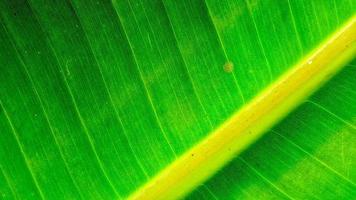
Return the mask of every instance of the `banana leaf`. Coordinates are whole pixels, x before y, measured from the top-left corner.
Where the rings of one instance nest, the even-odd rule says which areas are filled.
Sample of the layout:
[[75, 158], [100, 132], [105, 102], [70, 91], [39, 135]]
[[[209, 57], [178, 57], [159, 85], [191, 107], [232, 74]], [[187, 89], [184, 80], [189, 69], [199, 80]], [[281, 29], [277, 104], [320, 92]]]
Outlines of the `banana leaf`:
[[[0, 198], [5, 199], [126, 199], [133, 195], [189, 150], [214, 133], [216, 129], [237, 112], [242, 110], [262, 92], [313, 52], [317, 51], [323, 43], [355, 16], [356, 2], [349, 0], [332, 1], [326, 0], [224, 0], [220, 1], [208, 0], [52, 0], [0, 0]], [[329, 83], [271, 130], [260, 140], [203, 184], [195, 188], [190, 195], [186, 191], [187, 199], [267, 199], [271, 198], [304, 199], [352, 199], [355, 195], [355, 115], [355, 64], [351, 63]]]
[[197, 188], [187, 199], [346, 199], [353, 199], [356, 195], [356, 187], [355, 183], [356, 177], [355, 164], [356, 150], [355, 146], [356, 136], [356, 128], [355, 124], [356, 114], [356, 107], [354, 102], [356, 98], [356, 66], [354, 60], [326, 85], [286, 118], [272, 129], [262, 138], [239, 157], [235, 158], [230, 164], [225, 167], [206, 183]]

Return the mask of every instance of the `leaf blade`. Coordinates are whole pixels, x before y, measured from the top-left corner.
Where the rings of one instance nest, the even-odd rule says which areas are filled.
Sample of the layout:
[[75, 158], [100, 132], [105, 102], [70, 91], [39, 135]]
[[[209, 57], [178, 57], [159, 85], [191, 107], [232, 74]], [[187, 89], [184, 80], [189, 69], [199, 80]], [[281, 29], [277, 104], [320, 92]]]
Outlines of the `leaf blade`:
[[275, 123], [285, 116], [333, 75], [343, 67], [348, 60], [352, 59], [356, 51], [356, 44], [355, 40], [356, 30], [356, 18], [352, 18], [343, 27], [343, 28], [326, 41], [312, 54], [293, 67], [279, 79], [233, 116], [217, 129], [164, 170], [157, 176], [131, 196], [129, 199], [178, 199], [211, 176], [226, 163], [258, 138]]

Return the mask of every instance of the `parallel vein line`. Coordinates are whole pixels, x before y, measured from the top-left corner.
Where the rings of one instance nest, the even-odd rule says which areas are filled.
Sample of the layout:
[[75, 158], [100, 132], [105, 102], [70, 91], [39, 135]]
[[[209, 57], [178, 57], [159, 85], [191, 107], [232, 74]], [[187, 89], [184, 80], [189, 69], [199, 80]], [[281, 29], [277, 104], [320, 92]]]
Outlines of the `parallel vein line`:
[[287, 141], [301, 151], [323, 166], [327, 169], [335, 174], [346, 181], [354, 186], [356, 186], [356, 184], [346, 177], [341, 174], [324, 162], [315, 156], [305, 150], [300, 146], [288, 138], [286, 137], [274, 130], [271, 130], [271, 132], [272, 132], [283, 138], [283, 139]]
[[293, 27], [294, 31], [296, 35], [298, 44], [298, 48], [300, 49], [302, 56], [304, 53], [303, 46], [301, 41], [299, 32], [297, 28], [296, 22], [293, 11], [291, 5], [290, 0], [286, 0], [288, 1], [288, 5], [289, 11], [291, 15]]
[[[208, 13], [209, 19], [211, 22], [214, 28], [214, 32], [216, 35], [218, 39], [219, 44], [224, 54], [225, 58], [229, 63], [230, 60], [228, 54], [226, 53], [226, 49], [222, 40], [219, 32], [216, 25], [211, 13], [210, 9], [206, 1], [207, 0], [203, 0]], [[240, 84], [239, 84], [235, 74], [235, 73], [236, 72], [232, 73], [234, 81], [238, 89], [239, 94], [243, 104], [247, 103], [246, 102], [245, 98], [241, 89]]]
[[90, 136], [89, 131], [79, 110], [78, 106], [75, 99], [72, 91], [66, 78], [64, 74], [64, 69], [61, 65], [59, 59], [55, 50], [48, 40], [48, 44], [51, 49], [54, 56], [59, 67], [62, 69], [63, 73], [61, 73], [62, 79], [64, 82], [66, 88], [70, 96], [70, 100], [72, 101], [75, 112], [79, 120], [81, 126], [89, 142], [89, 143], [99, 167], [103, 174], [105, 178], [108, 182], [109, 184], [112, 188], [114, 192], [116, 191], [114, 187], [111, 182], [110, 182], [106, 172], [104, 169], [102, 162], [99, 157], [94, 144], [92, 136]]
[[[62, 73], [61, 73], [63, 81], [64, 81], [66, 87], [69, 94], [74, 107], [76, 113], [78, 117], [82, 128], [89, 142], [91, 148], [95, 157], [95, 159], [97, 162], [99, 166], [99, 168], [102, 172], [105, 178], [108, 182], [110, 186], [117, 195], [118, 195], [118, 193], [108, 177], [108, 176], [105, 170], [104, 169], [103, 164], [99, 157], [94, 144], [92, 136], [91, 136], [87, 127], [85, 124], [84, 119], [83, 119], [73, 94], [68, 82], [64, 74]], [[56, 58], [59, 65], [62, 70], [64, 70], [60, 64], [59, 63], [60, 63], [55, 52], [55, 50], [51, 46], [54, 55], [55, 55]]]
[[[41, 111], [42, 111], [44, 115], [52, 136], [55, 142], [55, 146], [56, 146], [58, 151], [65, 166], [66, 172], [68, 173], [71, 180], [79, 195], [83, 198], [78, 186], [75, 181], [69, 169], [68, 164], [65, 158], [62, 150], [58, 142], [58, 140], [54, 132], [54, 130], [52, 124], [51, 124], [47, 113], [44, 107], [44, 105], [40, 95], [39, 94], [38, 90], [37, 90], [33, 80], [27, 68], [25, 63], [20, 55], [20, 53], [17, 48], [19, 48], [11, 41], [10, 41], [16, 53], [16, 55], [22, 66], [25, 72], [25, 73], [29, 80], [32, 88], [35, 93], [35, 95], [38, 100], [40, 104]], [[10, 35], [8, 32], [7, 33]]]
[[[169, 77], [168, 82], [169, 86], [174, 95], [175, 100], [178, 105], [179, 109], [180, 112], [183, 118], [185, 123], [187, 123], [185, 113], [183, 112], [182, 105], [178, 98], [177, 93], [177, 92], [174, 88], [172, 84], [171, 80]], [[141, 1], [141, 6], [143, 10], [144, 15], [148, 23], [148, 28], [149, 26], [150, 31], [153, 36], [154, 37], [155, 33], [153, 29], [149, 19], [148, 18], [145, 8], [142, 4], [142, 2]], [[158, 44], [156, 38], [153, 39], [154, 43], [154, 44], [157, 48], [160, 59], [161, 60], [163, 61], [163, 57], [160, 49], [161, 49]], [[164, 63], [164, 70], [167, 75], [169, 74], [167, 70], [167, 66], [165, 62]], [[197, 121], [196, 117], [194, 115], [194, 120]], [[181, 137], [180, 138], [181, 140]]]
[[[121, 27], [124, 32], [126, 39], [128, 43], [135, 63], [138, 70], [141, 81], [143, 84], [145, 90], [145, 94], [148, 99], [158, 125], [160, 130], [162, 133], [169, 147], [175, 158], [177, 158], [177, 154], [171, 144], [166, 133], [163, 128], [162, 124], [160, 120], [156, 109], [153, 103], [153, 101], [151, 95], [149, 91], [141, 69], [138, 63], [138, 61], [134, 52], [134, 50], [131, 43], [123, 23], [120, 15], [118, 12], [116, 7], [115, 6], [114, 0], [112, 0], [112, 3], [117, 14]], [[130, 7], [130, 8], [132, 12], [131, 4]], [[137, 22], [136, 18], [135, 21]]]
[[268, 59], [266, 55], [266, 52], [263, 44], [261, 40], [261, 38], [258, 27], [257, 26], [256, 21], [253, 15], [251, 6], [249, 2], [249, 0], [244, 0], [247, 6], [249, 14], [252, 20], [257, 36], [258, 42], [262, 52], [264, 60], [265, 60], [269, 71], [270, 81], [269, 81], [270, 83], [273, 79], [272, 70], [272, 68]]
[[[59, 73], [61, 74], [68, 92], [70, 94], [74, 107], [79, 119], [82, 126], [83, 127], [92, 149], [99, 166], [99, 167], [103, 174], [105, 178], [108, 182], [113, 191], [118, 195], [117, 191], [111, 182], [104, 168], [101, 160], [100, 160], [95, 148], [92, 137], [91, 137], [82, 117], [73, 95], [66, 78], [63, 73]], [[58, 65], [62, 70], [64, 73], [64, 71], [63, 67], [62, 67], [56, 51], [52, 45], [50, 40], [46, 41], [52, 52], [55, 58]], [[37, 16], [36, 12], [34, 12], [34, 10], [31, 5], [31, 3], [28, 3], [30, 8], [34, 15], [40, 27], [42, 32], [47, 33], [43, 30], [45, 30]]]
[[32, 172], [32, 168], [30, 166], [29, 161], [26, 155], [22, 145], [20, 141], [19, 136], [12, 122], [8, 113], [3, 105], [2, 101], [0, 99], [0, 106], [4, 112], [5, 116], [12, 131], [16, 140], [17, 144], [19, 147], [21, 153], [23, 157], [28, 170], [29, 170], [31, 176], [34, 182], [35, 186], [38, 191], [41, 198], [41, 199], [45, 200], [47, 198], [45, 198], [43, 193], [39, 186], [38, 181], [35, 176], [33, 170]]
[[203, 186], [208, 192], [215, 200], [219, 200], [219, 198], [211, 191], [207, 185], [203, 184]]
[[[7, 174], [3, 168], [1, 164], [0, 165], [0, 171], [5, 180], [6, 183], [10, 189], [11, 194], [15, 200], [16, 198], [17, 200], [17, 193], [14, 191], [16, 190], [12, 183], [11, 182]], [[5, 197], [4, 195], [3, 197]]]
[[238, 157], [239, 161], [240, 160], [247, 166], [256, 174], [266, 182], [269, 184], [278, 191], [282, 194], [289, 199], [293, 200], [294, 198], [292, 197], [279, 187], [275, 184], [269, 180], [268, 179], [267, 177], [266, 177], [262, 174], [256, 169], [252, 166], [246, 161], [241, 157]]
[[[215, 84], [212, 84], [212, 86], [213, 90], [209, 90], [209, 93], [213, 93], [213, 91], [216, 95], [217, 101], [215, 102], [218, 102], [222, 105], [220, 106], [224, 109], [218, 110], [213, 110], [216, 112], [228, 112], [228, 110], [226, 107], [226, 105], [222, 99], [222, 94], [221, 96]], [[210, 69], [210, 63], [207, 63], [206, 59], [203, 59], [203, 63], [202, 64], [207, 67], [206, 70], [209, 76], [207, 76], [211, 79], [213, 78], [212, 73]], [[195, 38], [193, 39], [198, 40], [199, 40], [199, 35], [195, 29], [194, 25], [190, 19], [187, 19], [188, 23], [192, 26], [193, 26], [192, 30], [193, 34], [192, 34]], [[181, 2], [184, 7], [183, 12], [184, 12], [189, 15], [188, 10], [189, 10], [185, 2]], [[229, 98], [231, 106], [232, 105], [235, 104], [234, 103], [231, 98]], [[227, 93], [227, 95], [230, 95], [230, 93]]]
[[344, 123], [356, 130], [356, 126], [347, 121], [343, 119], [337, 115], [330, 111], [326, 108], [319, 104], [311, 100], [309, 100], [305, 101], [315, 106], [324, 111], [333, 116]]
[[[144, 168], [142, 163], [137, 157], [132, 147], [132, 145], [127, 133], [127, 132], [122, 121], [122, 119], [114, 103], [111, 93], [107, 84], [107, 82], [104, 77], [103, 73], [96, 55], [94, 52], [93, 48], [86, 32], [84, 29], [82, 29], [89, 47], [91, 54], [95, 60], [97, 68], [98, 68], [100, 76], [105, 88], [105, 91], [109, 97], [110, 103], [114, 111], [116, 119], [117, 119], [121, 127], [125, 137], [127, 140], [130, 150], [134, 156], [135, 161], [137, 162], [140, 168], [140, 169], [144, 174], [147, 180], [149, 178], [148, 174]], [[83, 27], [82, 23], [74, 7], [73, 6], [73, 11], [74, 11], [77, 18], [77, 20], [80, 24], [82, 28]], [[120, 158], [120, 162], [122, 163], [121, 160]]]
[[[194, 82], [187, 64], [186, 60], [183, 55], [183, 53], [179, 44], [179, 42], [174, 28], [171, 20], [168, 14], [168, 13], [164, 0], [161, 0], [162, 5], [164, 9], [165, 14], [169, 22], [171, 31], [172, 31], [175, 40], [175, 44], [178, 50], [184, 66], [188, 76], [188, 79], [192, 86], [193, 91], [197, 99], [200, 106], [205, 114], [207, 115], [208, 113], [206, 110], [205, 106], [204, 106], [200, 97], [197, 91], [197, 88]], [[211, 129], [213, 128], [213, 125], [211, 121], [210, 116], [207, 116], [208, 121]]]

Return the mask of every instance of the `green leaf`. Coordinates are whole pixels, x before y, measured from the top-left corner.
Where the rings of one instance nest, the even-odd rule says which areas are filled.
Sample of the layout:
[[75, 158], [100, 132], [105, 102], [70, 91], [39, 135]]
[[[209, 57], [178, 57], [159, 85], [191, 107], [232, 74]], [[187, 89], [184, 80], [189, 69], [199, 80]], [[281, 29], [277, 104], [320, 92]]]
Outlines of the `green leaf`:
[[[182, 1], [164, 0], [77, 0], [67, 1], [23, 0], [1, 0], [0, 8], [0, 197], [6, 199], [124, 199], [133, 194], [186, 152], [208, 136], [235, 113], [243, 109], [260, 93], [307, 56], [333, 33], [341, 29], [344, 23], [354, 16], [356, 4], [352, 1], [285, 0], [281, 1], [239, 0], [186, 0]], [[353, 97], [355, 81], [353, 67], [348, 67], [337, 78], [291, 115], [264, 138], [192, 194], [193, 199], [246, 195], [260, 195], [266, 198], [276, 193], [276, 189], [296, 198], [318, 198], [327, 197], [324, 190], [336, 188], [341, 197], [352, 197], [355, 186], [355, 172], [351, 167], [354, 135], [355, 101]], [[333, 148], [339, 142], [344, 145], [341, 162]], [[312, 179], [303, 179], [308, 168], [318, 171], [307, 176]], [[261, 152], [276, 153], [273, 159]], [[312, 184], [307, 180], [320, 180]], [[240, 181], [234, 176], [243, 176]], [[321, 108], [329, 112], [321, 113]]]
[[356, 162], [356, 150], [355, 146], [356, 136], [356, 108], [355, 104], [356, 94], [356, 59], [325, 86], [310, 98], [294, 112], [274, 128], [248, 150], [234, 160], [211, 179], [191, 194], [187, 199], [309, 199], [353, 199], [356, 195], [356, 171], [354, 167]]

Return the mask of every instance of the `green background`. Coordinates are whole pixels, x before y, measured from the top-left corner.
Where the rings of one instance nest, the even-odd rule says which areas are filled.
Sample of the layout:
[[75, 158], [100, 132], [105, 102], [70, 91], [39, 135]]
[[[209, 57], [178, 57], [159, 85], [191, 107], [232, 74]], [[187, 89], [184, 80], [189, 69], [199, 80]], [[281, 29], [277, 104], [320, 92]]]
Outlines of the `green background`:
[[[114, 0], [52, 0], [1, 0], [0, 8], [0, 197], [6, 199], [118, 199], [127, 197], [185, 151], [202, 139], [234, 113], [335, 31], [351, 16], [355, 14], [356, 6], [354, 1], [304, 0], [205, 0]], [[248, 197], [259, 199], [284, 197], [301, 198], [327, 198], [329, 194], [340, 195], [345, 198], [355, 196], [355, 170], [351, 169], [355, 150], [355, 96], [355, 67], [347, 67], [335, 81], [320, 92], [311, 99], [330, 112], [329, 115], [310, 103], [305, 104], [239, 158], [192, 194], [191, 199]], [[225, 63], [233, 63], [233, 71], [224, 70]], [[321, 160], [325, 166], [314, 160]]]

